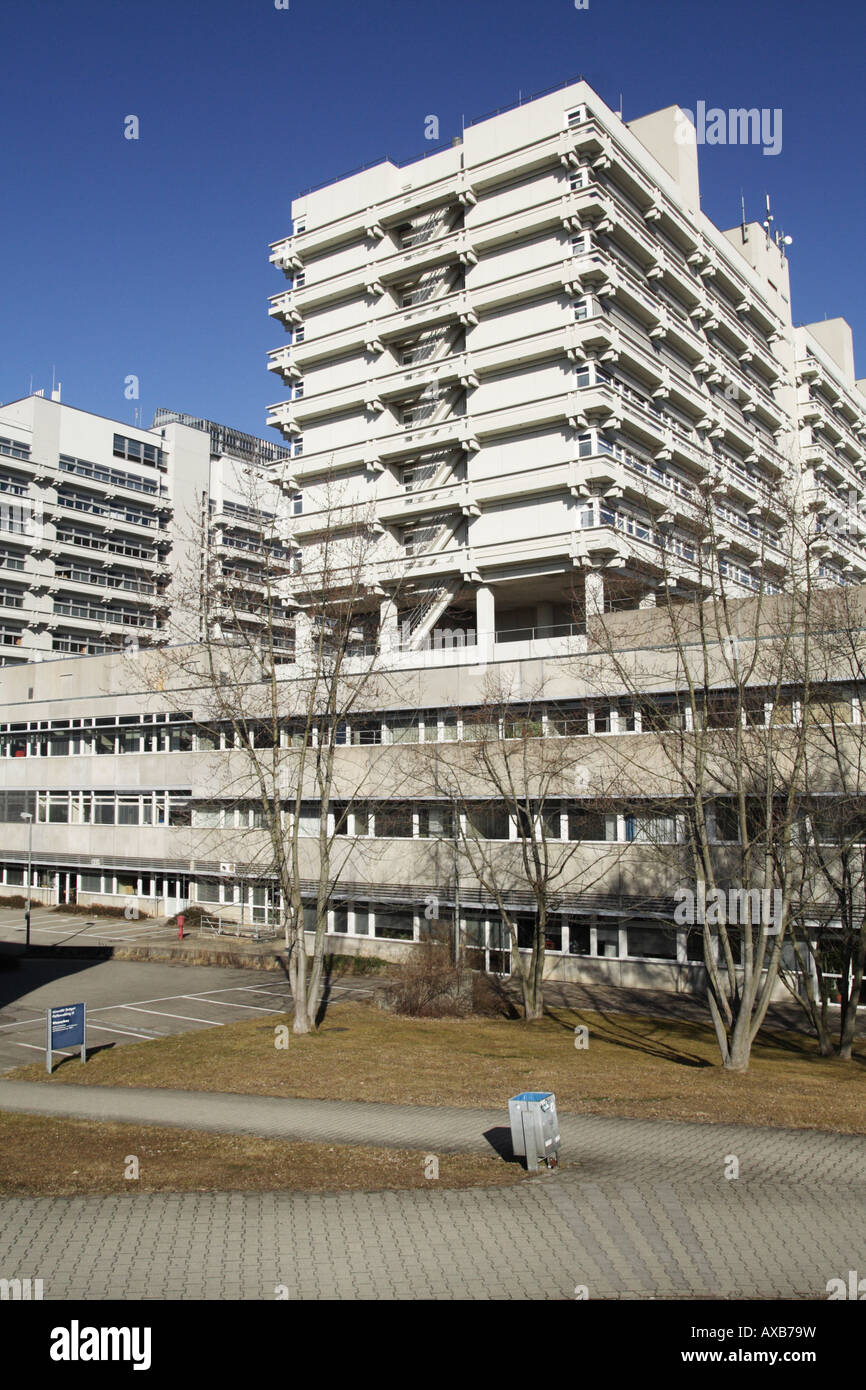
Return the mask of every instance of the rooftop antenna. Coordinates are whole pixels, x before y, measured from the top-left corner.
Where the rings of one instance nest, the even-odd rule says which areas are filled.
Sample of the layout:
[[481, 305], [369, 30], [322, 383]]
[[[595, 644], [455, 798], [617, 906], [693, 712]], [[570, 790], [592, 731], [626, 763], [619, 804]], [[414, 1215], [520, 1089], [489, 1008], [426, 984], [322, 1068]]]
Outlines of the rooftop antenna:
[[765, 195], [766, 209], [766, 217], [763, 223], [766, 233], [768, 243], [771, 241], [772, 224], [775, 220], [770, 210], [771, 205], [769, 193]]
[[744, 194], [741, 189], [741, 233], [743, 244], [747, 243], [748, 239], [748, 228], [746, 214]]
[[619, 108], [616, 113], [615, 113], [620, 120], [622, 120], [623, 114], [623, 95], [621, 91], [619, 97]]

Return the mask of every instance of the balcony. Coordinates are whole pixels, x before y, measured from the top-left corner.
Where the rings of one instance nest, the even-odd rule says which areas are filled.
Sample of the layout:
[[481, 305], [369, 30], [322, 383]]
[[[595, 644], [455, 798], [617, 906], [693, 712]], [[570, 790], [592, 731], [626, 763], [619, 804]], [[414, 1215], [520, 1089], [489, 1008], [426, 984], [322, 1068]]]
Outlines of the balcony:
[[270, 316], [278, 318], [287, 325], [302, 323], [302, 317], [295, 305], [295, 290], [289, 290], [273, 296], [269, 296], [269, 307], [268, 312]]

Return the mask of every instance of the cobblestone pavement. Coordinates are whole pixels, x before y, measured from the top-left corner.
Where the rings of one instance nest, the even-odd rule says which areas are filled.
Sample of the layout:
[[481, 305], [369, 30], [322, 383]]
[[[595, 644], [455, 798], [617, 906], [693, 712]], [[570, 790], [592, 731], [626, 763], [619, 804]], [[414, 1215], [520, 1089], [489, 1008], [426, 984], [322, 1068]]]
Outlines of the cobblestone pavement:
[[[0, 1277], [42, 1277], [46, 1298], [273, 1299], [280, 1292], [291, 1298], [564, 1299], [585, 1288], [588, 1298], [826, 1298], [826, 1281], [866, 1267], [866, 1138], [812, 1132], [561, 1115], [564, 1167], [514, 1188], [427, 1191], [324, 1195], [223, 1193], [4, 1200], [0, 1206]], [[0, 1082], [0, 1107], [269, 1135], [408, 1146], [430, 1152], [507, 1150], [506, 1113], [332, 1102]], [[728, 1178], [735, 1157], [740, 1177]]]

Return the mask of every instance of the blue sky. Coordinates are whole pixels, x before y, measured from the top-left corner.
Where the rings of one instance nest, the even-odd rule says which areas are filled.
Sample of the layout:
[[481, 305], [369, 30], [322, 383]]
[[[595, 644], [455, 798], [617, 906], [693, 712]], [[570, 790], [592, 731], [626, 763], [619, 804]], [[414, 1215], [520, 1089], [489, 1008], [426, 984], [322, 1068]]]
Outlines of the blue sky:
[[[469, 120], [582, 74], [626, 120], [670, 104], [783, 109], [783, 145], [775, 158], [754, 147], [704, 146], [700, 152], [704, 211], [723, 228], [738, 223], [741, 191], [751, 219], [759, 217], [769, 191], [778, 225], [795, 238], [790, 253], [795, 322], [844, 315], [854, 328], [859, 375], [866, 375], [866, 308], [862, 247], [866, 205], [863, 152], [866, 100], [862, 68], [866, 22], [861, 0], [705, 3], [689, 0], [592, 0], [580, 11], [571, 0], [444, 0], [399, 4], [383, 0], [292, 0], [285, 11], [270, 0], [31, 1], [4, 8], [0, 23], [3, 78], [0, 136], [5, 187], [0, 308], [0, 402], [50, 384], [53, 367], [68, 403], [132, 423], [137, 403], [147, 425], [157, 404], [184, 410], [268, 436], [264, 408], [284, 394], [280, 381], [265, 369], [266, 350], [284, 342], [283, 330], [267, 317], [267, 296], [283, 289], [283, 276], [268, 265], [268, 243], [287, 233], [293, 195], [386, 154], [401, 162], [438, 148], [424, 139], [425, 116], [438, 115], [442, 146]], [[126, 115], [140, 117], [140, 140], [123, 139]], [[140, 377], [140, 402], [123, 398], [127, 375]]]

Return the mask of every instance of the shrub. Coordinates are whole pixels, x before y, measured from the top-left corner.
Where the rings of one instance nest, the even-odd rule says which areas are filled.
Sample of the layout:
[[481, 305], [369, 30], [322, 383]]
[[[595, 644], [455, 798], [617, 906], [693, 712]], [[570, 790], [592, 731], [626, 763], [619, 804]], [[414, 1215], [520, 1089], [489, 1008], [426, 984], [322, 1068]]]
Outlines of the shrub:
[[473, 1011], [473, 973], [463, 964], [457, 965], [453, 962], [449, 933], [435, 931], [409, 961], [400, 967], [398, 980], [384, 990], [379, 1001], [382, 1007], [406, 1016], [433, 1018], [466, 1016]]
[[[83, 916], [89, 916], [117, 918], [124, 916], [124, 910], [122, 905], [110, 905], [95, 903], [88, 905], [77, 903], [75, 904], [59, 904], [52, 908], [53, 911], [66, 914], [75, 914]], [[137, 919], [149, 918], [150, 914], [138, 909], [137, 914]]]

